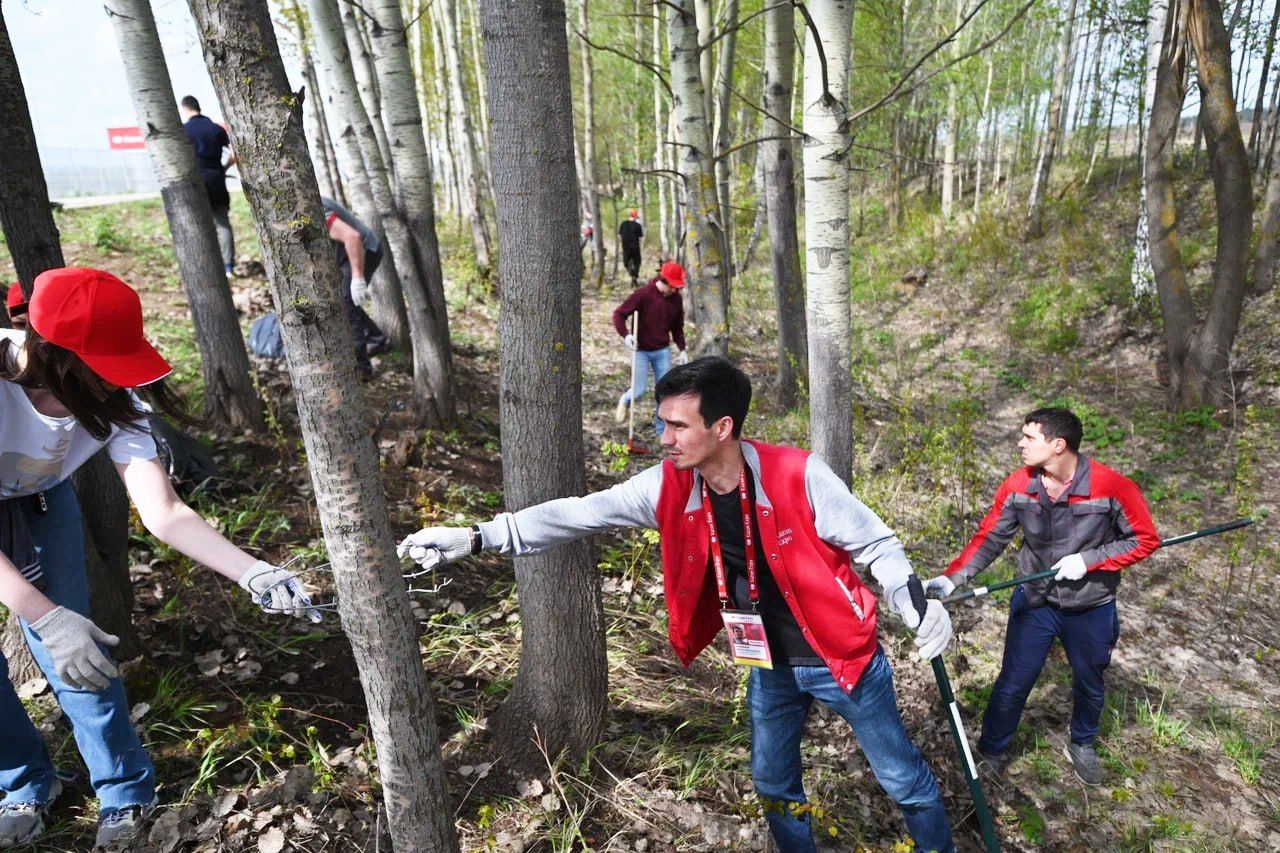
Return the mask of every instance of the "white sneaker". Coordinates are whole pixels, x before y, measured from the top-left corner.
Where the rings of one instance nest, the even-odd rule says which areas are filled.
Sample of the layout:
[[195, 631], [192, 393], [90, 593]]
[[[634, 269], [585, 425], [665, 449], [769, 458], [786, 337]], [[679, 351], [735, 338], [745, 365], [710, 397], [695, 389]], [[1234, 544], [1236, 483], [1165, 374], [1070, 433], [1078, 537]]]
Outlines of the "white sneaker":
[[12, 803], [0, 805], [0, 849], [29, 844], [41, 835], [45, 829], [45, 818], [62, 789], [62, 781], [55, 778], [47, 801], [43, 803]]
[[614, 412], [615, 423], [620, 424], [625, 423], [628, 417], [629, 411], [629, 402], [624, 398], [619, 400]]

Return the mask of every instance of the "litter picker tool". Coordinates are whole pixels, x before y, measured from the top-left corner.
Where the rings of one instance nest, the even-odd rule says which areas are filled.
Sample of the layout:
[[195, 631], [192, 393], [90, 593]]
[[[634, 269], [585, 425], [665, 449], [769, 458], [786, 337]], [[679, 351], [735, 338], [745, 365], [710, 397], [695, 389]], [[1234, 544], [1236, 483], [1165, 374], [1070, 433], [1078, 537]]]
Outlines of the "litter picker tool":
[[628, 436], [627, 449], [629, 454], [636, 455], [646, 455], [650, 453], [649, 449], [635, 440], [634, 433], [635, 410], [637, 404], [635, 387], [638, 371], [639, 350], [637, 337], [638, 329], [639, 312], [638, 310], [629, 317], [629, 329], [633, 343], [631, 363], [631, 385], [630, 392], [632, 396], [629, 407]]
[[[956, 593], [940, 599], [942, 603], [947, 605], [977, 597], [985, 596], [993, 592], [1040, 580], [1054, 577], [1057, 573], [1054, 569], [1048, 570]], [[1179, 544], [1249, 526], [1255, 522], [1253, 518], [1244, 518], [1163, 540], [1158, 547], [1162, 548]]]
[[[993, 820], [982, 788], [978, 778], [977, 770], [947, 672], [940, 653], [931, 662], [943, 704], [946, 710], [950, 727], [965, 774], [987, 853], [999, 853], [1000, 847]], [[923, 621], [928, 603], [921, 580], [913, 573], [908, 580], [908, 589], [912, 604]]]

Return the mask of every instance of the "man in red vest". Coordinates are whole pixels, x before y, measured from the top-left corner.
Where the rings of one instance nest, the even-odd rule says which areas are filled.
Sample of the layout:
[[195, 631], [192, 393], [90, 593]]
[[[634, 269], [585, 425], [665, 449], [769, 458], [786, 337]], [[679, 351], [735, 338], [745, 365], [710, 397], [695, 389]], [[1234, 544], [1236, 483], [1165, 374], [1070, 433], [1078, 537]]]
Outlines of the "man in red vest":
[[741, 440], [742, 427], [752, 395], [749, 377], [721, 357], [705, 357], [670, 370], [656, 386], [666, 460], [603, 492], [545, 502], [470, 528], [426, 528], [404, 539], [398, 552], [428, 568], [492, 548], [511, 555], [527, 554], [613, 528], [638, 527], [659, 530], [670, 640], [678, 659], [687, 666], [726, 627], [734, 662], [751, 666], [748, 702], [752, 729], [752, 776], [775, 840], [787, 852], [816, 850], [802, 779], [800, 743], [808, 710], [816, 697], [849, 721], [879, 782], [899, 805], [918, 851], [955, 851], [951, 829], [936, 780], [904, 728], [895, 699], [891, 668], [877, 640], [877, 599], [851, 567], [852, 560], [869, 569], [880, 584], [889, 607], [916, 631], [920, 657], [930, 659], [945, 649], [953, 629], [941, 602], [931, 601], [922, 621], [911, 606], [906, 584], [912, 570], [898, 538], [819, 457], [804, 450]]

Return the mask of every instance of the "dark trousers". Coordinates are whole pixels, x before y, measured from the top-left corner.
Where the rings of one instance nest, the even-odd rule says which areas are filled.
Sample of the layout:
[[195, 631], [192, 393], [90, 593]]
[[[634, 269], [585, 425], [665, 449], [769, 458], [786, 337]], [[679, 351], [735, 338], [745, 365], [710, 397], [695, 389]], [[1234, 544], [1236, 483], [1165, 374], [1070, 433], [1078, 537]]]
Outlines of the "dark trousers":
[[[340, 264], [342, 276], [341, 296], [346, 309], [355, 347], [357, 367], [362, 372], [371, 372], [372, 367], [368, 350], [386, 342], [385, 334], [362, 308], [354, 303], [351, 293], [352, 272], [349, 259], [344, 256]], [[364, 271], [366, 281], [371, 281], [382, 257], [381, 252], [366, 252]]]
[[1027, 606], [1024, 590], [1019, 589], [1012, 598], [1001, 671], [995, 683], [985, 712], [979, 749], [986, 754], [999, 755], [1007, 750], [1014, 736], [1027, 699], [1038, 678], [1054, 640], [1061, 640], [1072, 671], [1073, 708], [1070, 726], [1072, 743], [1092, 744], [1097, 737], [1105, 696], [1104, 674], [1119, 636], [1119, 621], [1114, 601], [1081, 611], [1063, 611], [1049, 604], [1033, 608]]
[[641, 262], [641, 253], [639, 244], [630, 245], [624, 242], [622, 248], [624, 265], [633, 280], [638, 279]]

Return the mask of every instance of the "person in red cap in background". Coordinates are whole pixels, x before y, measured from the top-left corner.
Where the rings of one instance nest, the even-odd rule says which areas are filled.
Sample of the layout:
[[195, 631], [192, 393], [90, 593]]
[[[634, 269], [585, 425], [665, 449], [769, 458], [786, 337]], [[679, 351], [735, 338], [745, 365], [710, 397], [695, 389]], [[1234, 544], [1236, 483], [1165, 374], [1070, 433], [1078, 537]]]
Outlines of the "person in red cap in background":
[[[69, 479], [78, 467], [105, 446], [145, 526], [154, 536], [199, 563], [239, 583], [262, 610], [320, 619], [303, 586], [292, 573], [250, 556], [221, 535], [179, 499], [158, 459], [142, 399], [172, 418], [188, 421], [181, 398], [163, 383], [172, 368], [144, 337], [140, 297], [110, 272], [82, 268], [60, 268], [38, 275], [28, 306], [28, 331], [0, 330], [0, 603], [19, 616], [30, 649], [70, 722], [100, 804], [97, 846], [133, 838], [156, 803], [154, 769], [130, 720], [130, 705], [108, 649], [119, 641], [91, 622], [79, 506]], [[0, 847], [29, 843], [43, 832], [45, 814], [63, 787], [42, 739], [8, 680], [7, 663], [0, 658], [0, 790]]]
[[[681, 291], [686, 285], [685, 270], [679, 263], [668, 261], [662, 264], [658, 275], [634, 291], [613, 312], [612, 319], [615, 329], [639, 361], [633, 373], [633, 385], [622, 394], [615, 410], [615, 421], [621, 423], [626, 422], [629, 406], [646, 392], [649, 371], [653, 371], [655, 387], [671, 367], [672, 360], [669, 345], [673, 341], [678, 349], [676, 364], [688, 364], [683, 324], [684, 312]], [[663, 434], [664, 424], [655, 414], [655, 429], [659, 437]], [[628, 329], [628, 319], [637, 314], [634, 332]]]
[[6, 297], [6, 307], [9, 320], [13, 329], [21, 331], [27, 327], [26, 316], [28, 306], [26, 298], [20, 282], [15, 282], [9, 287]]
[[631, 277], [633, 286], [638, 284], [639, 272], [641, 264], [641, 244], [644, 234], [644, 230], [639, 220], [638, 210], [630, 210], [629, 218], [621, 223], [618, 230], [622, 249], [623, 262]]

